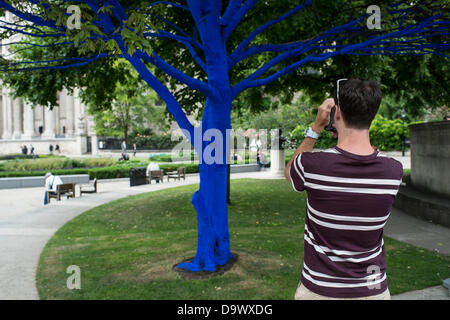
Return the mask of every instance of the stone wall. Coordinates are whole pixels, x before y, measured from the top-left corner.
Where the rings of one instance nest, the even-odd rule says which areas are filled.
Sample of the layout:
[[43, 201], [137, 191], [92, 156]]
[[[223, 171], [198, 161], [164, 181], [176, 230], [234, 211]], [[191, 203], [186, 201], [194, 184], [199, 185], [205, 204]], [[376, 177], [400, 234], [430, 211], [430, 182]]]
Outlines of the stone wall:
[[416, 188], [428, 191], [448, 197], [450, 197], [450, 121], [440, 121], [438, 122], [431, 122], [412, 125], [409, 126], [411, 139], [411, 185]]

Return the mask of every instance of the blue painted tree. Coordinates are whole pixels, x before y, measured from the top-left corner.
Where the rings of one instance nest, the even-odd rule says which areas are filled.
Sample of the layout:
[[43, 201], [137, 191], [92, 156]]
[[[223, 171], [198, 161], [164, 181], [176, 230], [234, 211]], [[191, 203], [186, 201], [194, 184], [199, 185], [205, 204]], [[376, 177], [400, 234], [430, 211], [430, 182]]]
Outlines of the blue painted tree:
[[[250, 88], [269, 88], [285, 76], [292, 78], [298, 70], [305, 70], [304, 74], [319, 74], [334, 59], [344, 56], [390, 56], [405, 55], [422, 56], [432, 54], [448, 58], [449, 36], [448, 4], [444, 1], [378, 1], [382, 15], [379, 22], [376, 8], [367, 9], [372, 1], [279, 0], [275, 1], [238, 0], [134, 1], [108, 0], [59, 1], [41, 0], [20, 1], [13, 0], [0, 0], [0, 9], [16, 18], [0, 21], [1, 38], [6, 39], [15, 34], [21, 35], [21, 40], [4, 40], [2, 46], [9, 46], [14, 57], [2, 55], [0, 69], [9, 74], [5, 81], [22, 72], [36, 72], [47, 70], [62, 72], [70, 68], [85, 68], [82, 74], [90, 74], [89, 64], [105, 67], [104, 74], [108, 74], [107, 61], [125, 58], [137, 71], [142, 79], [157, 92], [199, 156], [200, 186], [191, 199], [197, 212], [198, 230], [198, 243], [196, 256], [192, 262], [182, 263], [178, 267], [193, 271], [213, 271], [231, 258], [226, 197], [227, 177], [227, 156], [232, 102]], [[204, 101], [201, 125], [195, 126], [189, 121], [183, 108], [189, 110], [189, 100], [185, 101], [185, 92], [191, 89], [198, 101]], [[178, 50], [168, 49], [167, 42], [177, 43]], [[80, 27], [76, 25], [77, 9], [80, 14]], [[325, 14], [332, 7], [333, 15]]]

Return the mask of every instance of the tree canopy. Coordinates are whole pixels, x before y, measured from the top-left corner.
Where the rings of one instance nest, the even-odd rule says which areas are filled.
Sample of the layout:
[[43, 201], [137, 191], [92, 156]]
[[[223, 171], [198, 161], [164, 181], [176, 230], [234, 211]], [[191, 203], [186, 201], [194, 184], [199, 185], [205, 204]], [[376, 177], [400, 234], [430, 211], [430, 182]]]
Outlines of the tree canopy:
[[[2, 10], [15, 6], [19, 10], [35, 12], [54, 24], [39, 29], [64, 31], [64, 36], [31, 36], [26, 33], [37, 33], [37, 26], [21, 27], [22, 41], [9, 47], [15, 54], [16, 60], [31, 61], [50, 61], [47, 66], [71, 65], [79, 57], [96, 57], [88, 65], [83, 62], [76, 68], [41, 68], [42, 64], [33, 64], [33, 72], [3, 72], [2, 80], [11, 85], [18, 96], [26, 97], [36, 104], [56, 106], [56, 93], [64, 87], [70, 88], [81, 87], [84, 101], [106, 109], [111, 108], [116, 83], [125, 82], [129, 69], [114, 67], [114, 62], [120, 55], [120, 51], [112, 36], [99, 28], [95, 20], [95, 13], [89, 3], [98, 3], [97, 9], [111, 16], [114, 27], [128, 45], [128, 52], [132, 53], [141, 44], [146, 54], [156, 53], [161, 60], [177, 69], [181, 69], [186, 75], [206, 82], [204, 55], [195, 21], [186, 9], [186, 2], [149, 1], [119, 1], [128, 18], [122, 25], [111, 11], [114, 1], [29, 1], [27, 9], [24, 1], [3, 1]], [[382, 86], [383, 92], [404, 103], [407, 111], [416, 116], [423, 107], [435, 108], [449, 102], [448, 82], [448, 65], [445, 53], [430, 56], [419, 50], [411, 55], [396, 55], [394, 44], [389, 44], [391, 49], [379, 55], [369, 55], [362, 52], [331, 57], [327, 60], [309, 62], [308, 68], [299, 68], [264, 86], [251, 88], [240, 94], [234, 104], [234, 108], [247, 108], [258, 111], [264, 110], [268, 106], [261, 103], [263, 96], [277, 96], [285, 103], [291, 100], [294, 92], [301, 90], [310, 96], [312, 103], [317, 103], [326, 96], [333, 93], [335, 79], [356, 76], [378, 80]], [[397, 28], [401, 22], [405, 25], [412, 24], [438, 12], [448, 23], [448, 1], [379, 1], [317, 0], [310, 3], [307, 9], [298, 11], [251, 38], [251, 43], [243, 42], [250, 32], [281, 16], [299, 4], [296, 0], [266, 1], [247, 1], [253, 8], [244, 17], [227, 41], [230, 57], [230, 82], [237, 83], [277, 55], [281, 49], [274, 46], [259, 54], [253, 54], [265, 43], [299, 43], [299, 39], [309, 39], [364, 15], [369, 4], [378, 4], [382, 10], [381, 17], [381, 30], [369, 30], [344, 36], [340, 45], [350, 44], [370, 35], [376, 35]], [[183, 108], [188, 114], [203, 106], [205, 97], [200, 92], [146, 62], [161, 82], [167, 84]], [[71, 3], [80, 6], [82, 20], [81, 29], [70, 30], [64, 27], [68, 17], [66, 9]], [[426, 35], [427, 43], [436, 42], [444, 46], [440, 49], [449, 49], [445, 32], [435, 32], [432, 36]], [[299, 57], [295, 56], [271, 67], [268, 73], [273, 74], [287, 66]], [[13, 26], [4, 23], [0, 29], [3, 39], [19, 31]], [[29, 70], [22, 64], [11, 67], [9, 60], [8, 67], [2, 70]], [[240, 5], [242, 1], [223, 1], [222, 15], [229, 4]], [[246, 59], [237, 59], [236, 49], [240, 45]], [[393, 5], [398, 14], [386, 12]], [[159, 36], [153, 36], [149, 29], [158, 31]], [[408, 42], [409, 47], [418, 42]], [[28, 8], [31, 2], [34, 9]], [[365, 24], [364, 18], [359, 24]]]

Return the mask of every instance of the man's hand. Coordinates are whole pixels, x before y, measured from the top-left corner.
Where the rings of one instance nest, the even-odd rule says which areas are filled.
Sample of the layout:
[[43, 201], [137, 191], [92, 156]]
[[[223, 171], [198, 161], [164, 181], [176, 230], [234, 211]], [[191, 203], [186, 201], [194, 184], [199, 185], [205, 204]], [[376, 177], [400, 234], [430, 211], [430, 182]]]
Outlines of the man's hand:
[[[338, 137], [338, 132], [336, 131], [329, 131], [330, 135], [335, 139], [339, 138]], [[332, 124], [332, 127], [335, 128], [335, 124]]]
[[322, 130], [327, 126], [330, 121], [330, 115], [332, 107], [336, 104], [333, 98], [328, 98], [319, 106], [315, 121], [312, 127], [313, 130], [317, 133], [321, 133]]

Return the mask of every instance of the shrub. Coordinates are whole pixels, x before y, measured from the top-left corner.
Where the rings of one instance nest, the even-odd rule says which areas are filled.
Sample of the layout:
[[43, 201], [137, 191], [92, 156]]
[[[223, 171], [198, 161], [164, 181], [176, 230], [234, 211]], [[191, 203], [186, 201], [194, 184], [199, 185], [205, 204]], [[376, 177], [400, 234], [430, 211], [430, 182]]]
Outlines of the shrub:
[[151, 161], [166, 162], [172, 162], [172, 155], [168, 154], [151, 154], [150, 153], [149, 158]]
[[[288, 147], [297, 148], [299, 144], [303, 141], [304, 137], [304, 133], [308, 126], [306, 125], [297, 125], [297, 127], [288, 135], [288, 139], [291, 143], [292, 144]], [[322, 132], [316, 142], [314, 147], [316, 148], [323, 149], [327, 149], [332, 147], [336, 145], [337, 141], [337, 140], [332, 137], [331, 136], [328, 132]]]
[[66, 158], [49, 158], [45, 159], [39, 159], [31, 160], [33, 159], [19, 160], [12, 160], [5, 162], [3, 166], [3, 170], [8, 171], [29, 171], [44, 170], [44, 171], [61, 169], [66, 168], [75, 168], [82, 167], [82, 164], [78, 160]]
[[[86, 168], [64, 169], [60, 169], [52, 170], [52, 174], [57, 175], [89, 174], [90, 179], [98, 178], [96, 179], [109, 179], [122, 178], [129, 177], [129, 172], [130, 168], [135, 167], [146, 167], [146, 165], [136, 165], [132, 166], [116, 166], [96, 168]], [[184, 164], [176, 164], [160, 165], [160, 168], [166, 172], [171, 171], [175, 171], [179, 167], [186, 167], [186, 173], [198, 173], [199, 171], [197, 163], [186, 163]], [[5, 172], [0, 172], [0, 178], [13, 177], [42, 176], [45, 175], [46, 171], [7, 171]]]
[[421, 123], [422, 121], [418, 122], [408, 123], [402, 123], [402, 119], [397, 119], [391, 120], [381, 116], [382, 115], [377, 115], [372, 124], [370, 130], [370, 137], [372, 145], [376, 146], [380, 150], [402, 150], [402, 140], [404, 134], [406, 139], [410, 139], [410, 133], [408, 127], [409, 124], [417, 123]]
[[83, 159], [79, 160], [79, 161], [83, 167], [89, 168], [102, 167], [114, 166], [117, 162], [117, 160], [116, 159], [108, 158], [85, 158], [87, 159]]
[[[378, 114], [372, 123], [370, 130], [370, 137], [372, 145], [376, 146], [380, 151], [397, 150], [402, 150], [402, 139], [404, 133], [406, 139], [409, 139], [409, 132], [408, 125], [413, 123], [402, 123], [401, 119], [390, 120]], [[335, 146], [338, 141], [330, 136], [332, 135], [323, 132], [320, 136], [315, 145], [315, 148], [326, 149]], [[298, 125], [289, 135], [289, 140], [295, 145], [292, 147], [297, 147], [304, 138], [304, 131], [306, 130], [307, 126]], [[413, 122], [417, 124], [421, 122]]]
[[[0, 160], [6, 160], [23, 159], [32, 159], [33, 157], [32, 155], [16, 154], [9, 154], [5, 155], [1, 155], [0, 157]], [[36, 155], [36, 157], [40, 157], [38, 156]]]
[[171, 149], [177, 145], [181, 140], [181, 138], [173, 142], [170, 135], [151, 135], [149, 136], [136, 136], [133, 140], [136, 144], [137, 148], [142, 149], [164, 150]]
[[116, 164], [118, 160], [107, 158], [99, 158], [77, 159], [64, 158], [47, 158], [31, 160], [32, 159], [20, 160], [11, 160], [4, 162], [0, 170], [7, 171], [36, 171], [41, 170], [45, 171], [62, 169], [83, 168], [88, 168], [103, 167], [112, 166]]

